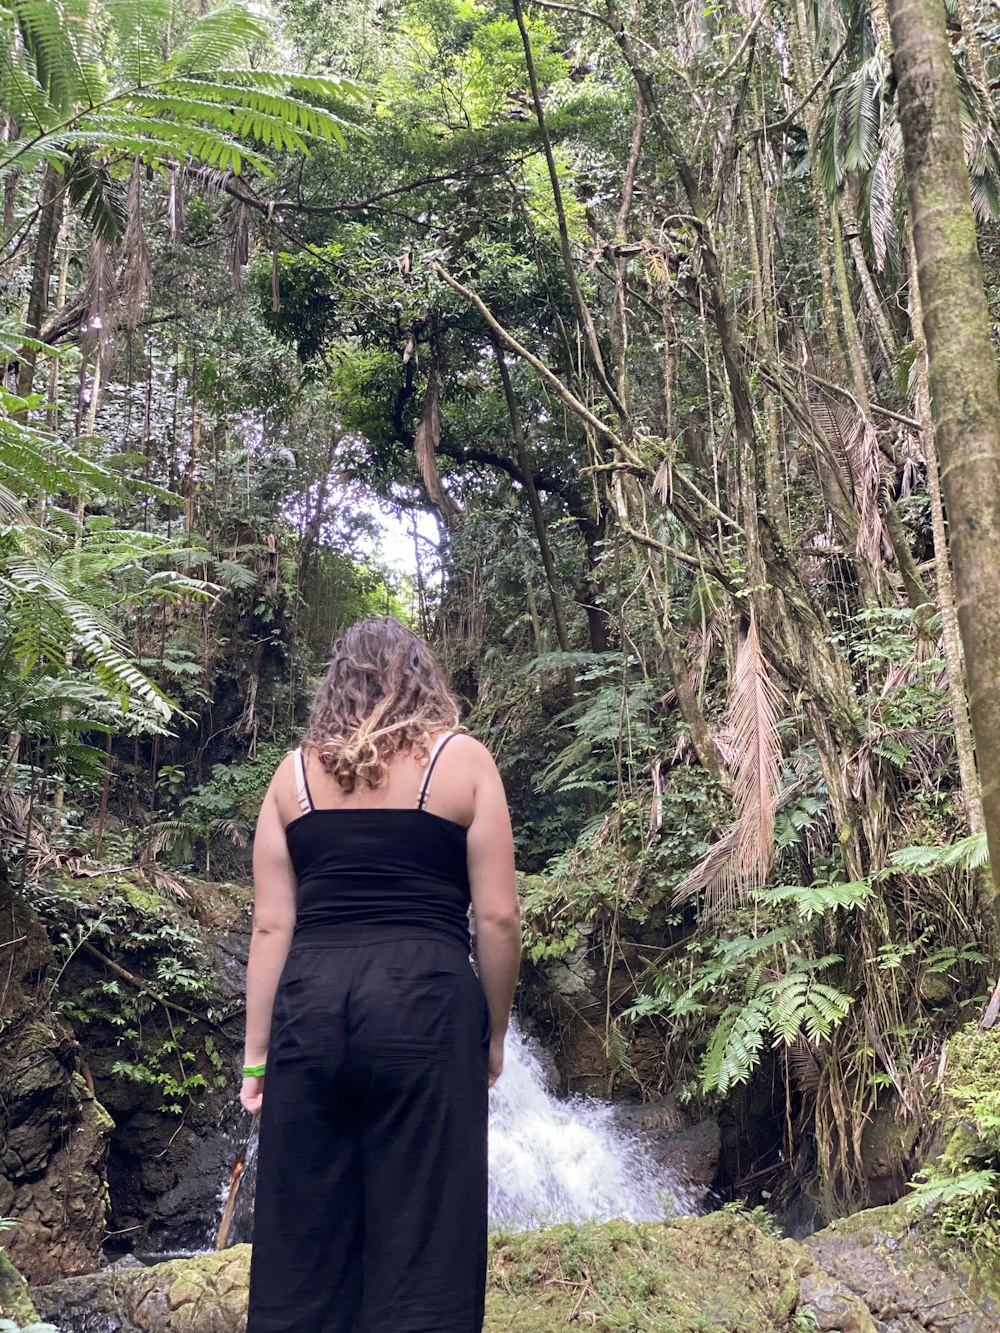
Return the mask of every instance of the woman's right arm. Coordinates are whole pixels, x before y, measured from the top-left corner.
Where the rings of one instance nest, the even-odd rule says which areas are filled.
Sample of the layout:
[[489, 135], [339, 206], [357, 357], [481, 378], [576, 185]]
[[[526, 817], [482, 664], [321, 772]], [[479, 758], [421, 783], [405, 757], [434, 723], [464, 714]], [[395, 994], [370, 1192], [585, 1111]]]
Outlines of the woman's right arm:
[[[276, 795], [277, 784], [289, 775], [287, 759], [279, 768], [263, 801], [254, 838], [253, 862], [255, 890], [253, 922], [247, 973], [245, 1065], [255, 1066], [266, 1062], [274, 996], [290, 945], [296, 918], [296, 879], [289, 855]], [[241, 1102], [248, 1112], [260, 1111], [264, 1079], [251, 1077], [243, 1080]]]
[[504, 1043], [519, 968], [521, 949], [520, 910], [516, 887], [513, 841], [510, 817], [503, 785], [495, 763], [485, 747], [477, 746], [475, 769], [475, 810], [467, 835], [468, 864], [475, 924], [477, 965], [491, 1013], [491, 1037], [489, 1061], [490, 1087], [502, 1072]]

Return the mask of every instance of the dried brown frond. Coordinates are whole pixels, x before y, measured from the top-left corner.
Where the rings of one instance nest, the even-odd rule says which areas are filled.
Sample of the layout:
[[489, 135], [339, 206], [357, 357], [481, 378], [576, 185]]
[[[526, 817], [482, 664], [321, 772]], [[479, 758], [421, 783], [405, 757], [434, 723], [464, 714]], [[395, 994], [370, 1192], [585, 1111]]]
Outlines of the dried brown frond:
[[440, 414], [440, 381], [437, 365], [432, 362], [420, 421], [414, 437], [414, 452], [419, 472], [429, 497], [441, 513], [446, 522], [452, 521], [458, 513], [457, 507], [442, 485], [437, 470], [436, 455], [441, 433]]
[[672, 905], [677, 905], [688, 898], [704, 895], [706, 905], [710, 899], [716, 900], [722, 897], [731, 881], [731, 866], [741, 839], [741, 821], [737, 820], [725, 828], [675, 890]]
[[170, 892], [179, 899], [184, 900], [190, 899], [191, 895], [181, 882], [171, 874], [152, 862], [147, 862], [142, 865], [142, 871], [158, 890]]
[[[738, 900], [739, 887], [737, 859], [743, 835], [740, 819], [725, 828], [675, 890], [671, 906], [675, 906], [693, 897], [704, 896], [703, 919], [707, 921]], [[773, 800], [773, 814], [777, 813], [803, 789], [804, 781], [796, 780], [778, 794]]]
[[668, 450], [655, 475], [652, 485], [653, 492], [665, 506], [669, 506], [673, 499], [673, 469], [674, 459], [672, 450]]
[[738, 889], [757, 887], [763, 883], [773, 862], [774, 804], [780, 769], [781, 749], [777, 731], [781, 695], [771, 681], [758, 637], [752, 607], [741, 640], [736, 662], [733, 696], [727, 717], [733, 729], [735, 754], [731, 769], [734, 780], [734, 802], [740, 815], [741, 835], [738, 857]]
[[856, 552], [874, 570], [878, 570], [882, 564], [883, 527], [879, 503], [884, 499], [886, 478], [882, 455], [875, 426], [863, 418], [858, 418], [855, 422], [847, 444], [847, 457], [850, 468], [859, 521]]
[[789, 1046], [784, 1048], [785, 1057], [791, 1082], [801, 1094], [814, 1094], [819, 1088], [822, 1070], [822, 1064], [816, 1049], [803, 1034], [799, 1033], [794, 1042]]
[[230, 248], [230, 274], [233, 290], [238, 292], [243, 289], [244, 271], [249, 260], [250, 244], [250, 227], [251, 215], [250, 210], [242, 200], [234, 200], [228, 210], [228, 217]]
[[93, 241], [90, 266], [85, 286], [85, 311], [81, 329], [81, 347], [85, 357], [95, 355], [102, 382], [106, 380], [106, 372], [113, 347], [116, 317], [119, 303], [116, 256], [112, 246], [98, 238]]
[[0, 847], [6, 847], [13, 855], [26, 857], [28, 873], [34, 876], [41, 870], [59, 864], [61, 859], [59, 850], [50, 843], [46, 830], [39, 821], [28, 800], [10, 791], [0, 792]]
[[151, 264], [145, 236], [142, 212], [142, 190], [143, 170], [140, 160], [136, 158], [126, 198], [126, 226], [122, 242], [121, 265], [118, 281], [118, 298], [121, 325], [131, 333], [138, 325], [151, 276]]
[[820, 445], [824, 457], [833, 467], [837, 481], [844, 495], [849, 498], [854, 490], [848, 464], [851, 441], [856, 415], [844, 402], [830, 394], [812, 382], [807, 382], [803, 395], [808, 408], [808, 416], [800, 424], [816, 444]]

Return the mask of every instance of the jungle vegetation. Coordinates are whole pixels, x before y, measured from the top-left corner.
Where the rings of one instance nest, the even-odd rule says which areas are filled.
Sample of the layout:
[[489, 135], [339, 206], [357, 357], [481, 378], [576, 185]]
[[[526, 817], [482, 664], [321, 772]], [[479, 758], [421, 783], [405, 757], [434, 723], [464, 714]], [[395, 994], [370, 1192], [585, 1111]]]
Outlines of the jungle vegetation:
[[[587, 0], [272, 0], [256, 6], [195, 0], [8, 0], [0, 9], [3, 220], [0, 415], [0, 833], [11, 874], [27, 897], [54, 865], [140, 865], [162, 888], [184, 873], [240, 875], [262, 785], [296, 731], [329, 641], [360, 614], [397, 613], [434, 641], [467, 711], [467, 726], [495, 749], [512, 796], [525, 881], [529, 957], [540, 966], [593, 940], [608, 978], [604, 1030], [610, 1082], [622, 1093], [655, 1095], [673, 1087], [739, 1109], [756, 1087], [779, 1107], [767, 1179], [779, 1196], [808, 1185], [834, 1212], [866, 1201], [862, 1133], [880, 1106], [917, 1125], [933, 1097], [943, 1039], [984, 1013], [996, 980], [1000, 936], [986, 845], [999, 849], [1000, 563], [995, 361], [1000, 195], [997, 15], [985, 0]], [[911, 78], [923, 37], [935, 46], [954, 150], [945, 179], [921, 151]], [[407, 574], [377, 555], [379, 505], [414, 542]], [[969, 1193], [978, 1217], [995, 1216], [1000, 1144]], [[927, 229], [935, 203], [967, 200], [967, 216], [939, 237]]]

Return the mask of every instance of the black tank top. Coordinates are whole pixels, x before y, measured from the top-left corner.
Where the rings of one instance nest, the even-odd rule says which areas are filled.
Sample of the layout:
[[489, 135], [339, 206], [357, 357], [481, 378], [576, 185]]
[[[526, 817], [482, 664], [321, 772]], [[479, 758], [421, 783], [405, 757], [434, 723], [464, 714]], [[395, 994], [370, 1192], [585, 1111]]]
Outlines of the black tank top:
[[442, 750], [454, 733], [446, 733], [435, 746], [414, 808], [356, 808], [316, 809], [312, 804], [301, 749], [295, 753], [295, 770], [301, 815], [286, 826], [286, 841], [298, 884], [295, 935], [302, 938], [348, 926], [406, 926], [441, 933], [468, 947], [470, 942], [468, 920], [470, 900], [465, 827], [424, 809], [433, 771]]

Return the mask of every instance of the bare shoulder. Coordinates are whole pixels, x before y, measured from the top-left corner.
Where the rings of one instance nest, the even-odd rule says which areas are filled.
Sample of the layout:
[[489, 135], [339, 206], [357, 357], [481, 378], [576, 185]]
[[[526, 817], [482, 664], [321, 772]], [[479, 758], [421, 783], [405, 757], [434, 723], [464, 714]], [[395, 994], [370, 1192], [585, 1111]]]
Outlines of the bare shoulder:
[[287, 823], [295, 814], [294, 790], [295, 786], [294, 759], [294, 752], [289, 752], [281, 760], [274, 771], [264, 798], [264, 803], [274, 802], [278, 809], [282, 824]]
[[273, 790], [287, 778], [291, 778], [294, 774], [294, 751], [290, 751], [281, 759], [274, 772], [270, 781], [269, 789]]
[[492, 754], [486, 745], [474, 737], [464, 732], [457, 732], [449, 743], [449, 749], [452, 753], [453, 758], [461, 760], [469, 764], [487, 771], [492, 771], [497, 768]]

